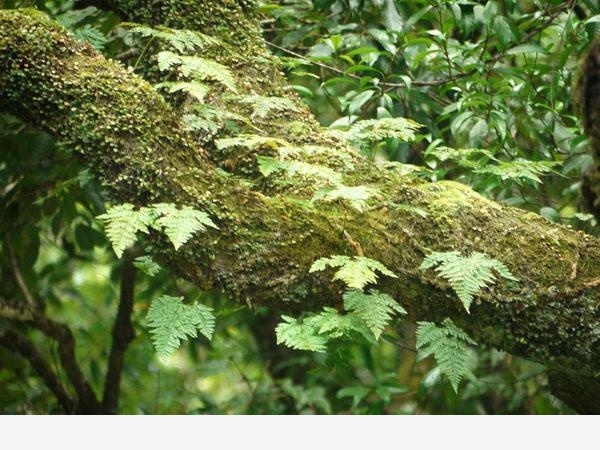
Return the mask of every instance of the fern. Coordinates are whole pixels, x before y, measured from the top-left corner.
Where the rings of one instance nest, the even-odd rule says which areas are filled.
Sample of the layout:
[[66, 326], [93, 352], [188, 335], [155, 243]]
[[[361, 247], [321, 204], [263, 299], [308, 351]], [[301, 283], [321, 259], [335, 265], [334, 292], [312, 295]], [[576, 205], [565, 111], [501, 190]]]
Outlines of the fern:
[[347, 200], [351, 206], [360, 212], [363, 212], [366, 204], [367, 200], [378, 193], [376, 189], [369, 187], [360, 185], [358, 186], [351, 186], [339, 185], [333, 188], [317, 191], [313, 197], [312, 201], [323, 201], [330, 202], [338, 200]]
[[148, 256], [141, 256], [134, 259], [133, 265], [140, 270], [149, 276], [153, 277], [162, 269], [160, 265], [155, 262]]
[[293, 349], [301, 350], [305, 350], [317, 352], [324, 352], [326, 349], [326, 344], [328, 340], [326, 336], [319, 335], [316, 328], [310, 323], [304, 323], [285, 315], [281, 317], [284, 321], [277, 325], [276, 330], [277, 344], [283, 344]]
[[454, 325], [451, 319], [446, 318], [439, 327], [430, 322], [418, 322], [418, 326], [416, 332], [416, 347], [421, 350], [423, 357], [433, 355], [442, 373], [447, 376], [455, 392], [458, 392], [458, 387], [463, 377], [475, 378], [468, 366], [468, 344], [476, 345], [476, 342], [471, 339], [464, 331]]
[[440, 146], [426, 150], [424, 154], [429, 157], [433, 157], [439, 161], [444, 162], [449, 160], [456, 161], [460, 164], [464, 163], [472, 158], [477, 157], [482, 161], [493, 160], [497, 161], [493, 153], [487, 150], [474, 148], [462, 149], [463, 148], [458, 149], [444, 146]]
[[196, 231], [204, 231], [207, 226], [217, 228], [207, 214], [187, 206], [178, 209], [175, 205], [167, 203], [156, 204], [135, 210], [133, 205], [127, 203], [110, 208], [105, 214], [97, 217], [105, 222], [106, 232], [116, 254], [120, 259], [124, 250], [135, 243], [138, 230], [147, 234], [150, 228], [164, 232], [173, 244], [176, 250], [188, 240]]
[[201, 33], [188, 30], [184, 30], [172, 29], [160, 26], [153, 28], [147, 26], [129, 23], [120, 24], [129, 28], [129, 32], [133, 34], [138, 34], [145, 38], [155, 38], [166, 42], [181, 53], [188, 51], [192, 51], [196, 49], [202, 49], [206, 47], [221, 44], [219, 40], [207, 35]]
[[189, 337], [197, 337], [198, 331], [210, 340], [214, 331], [215, 319], [212, 308], [196, 303], [189, 305], [184, 304], [181, 297], [173, 297], [164, 295], [153, 301], [147, 315], [147, 320], [155, 349], [161, 357], [166, 358], [178, 348], [181, 342]]
[[388, 295], [372, 289], [369, 294], [356, 290], [350, 290], [343, 295], [344, 307], [347, 311], [353, 311], [367, 326], [378, 341], [384, 329], [396, 313], [403, 314], [407, 314], [406, 310]]
[[330, 338], [350, 337], [356, 333], [361, 335], [367, 339], [371, 338], [369, 330], [361, 318], [355, 314], [341, 314], [333, 308], [325, 307], [322, 312], [304, 319], [304, 322], [316, 328], [318, 334], [325, 334]]
[[216, 109], [201, 103], [191, 106], [195, 113], [191, 114], [183, 114], [183, 120], [184, 124], [189, 130], [196, 131], [200, 130], [215, 133], [222, 127], [225, 121], [239, 121], [243, 122], [247, 121], [244, 117], [226, 110]]
[[484, 254], [476, 252], [468, 256], [463, 256], [457, 251], [450, 252], [435, 252], [427, 256], [421, 264], [420, 269], [425, 270], [435, 267], [436, 272], [442, 277], [448, 280], [461, 301], [468, 313], [475, 295], [484, 287], [495, 282], [495, 278], [492, 271], [494, 271], [504, 278], [515, 281], [518, 281], [504, 264], [497, 260], [490, 258]]
[[207, 214], [187, 206], [177, 209], [174, 204], [164, 203], [154, 205], [154, 212], [159, 216], [156, 220], [156, 224], [161, 227], [174, 246], [176, 250], [189, 240], [194, 233], [198, 231], [205, 231], [207, 226], [217, 229], [217, 227]]
[[372, 142], [378, 142], [390, 138], [396, 138], [406, 142], [414, 140], [415, 133], [423, 126], [412, 120], [398, 117], [394, 118], [371, 119], [359, 121], [354, 124], [347, 130], [329, 130], [328, 133], [347, 141], [358, 145], [363, 146]]
[[296, 112], [298, 110], [295, 104], [290, 99], [279, 97], [272, 97], [256, 95], [243, 96], [239, 101], [243, 104], [250, 105], [253, 109], [252, 117], [265, 118], [272, 113], [290, 111]]
[[235, 79], [230, 70], [225, 66], [214, 61], [196, 56], [184, 56], [168, 51], [162, 51], [157, 56], [159, 70], [164, 71], [177, 67], [179, 72], [185, 77], [189, 77], [195, 80], [210, 80], [218, 82], [231, 91], [237, 92]]
[[220, 139], [216, 141], [216, 145], [219, 150], [225, 150], [234, 147], [244, 147], [250, 149], [254, 149], [264, 147], [270, 148], [276, 150], [283, 146], [289, 145], [290, 144], [282, 139], [272, 137], [249, 134], [241, 134], [234, 137]]
[[517, 160], [516, 161], [502, 162], [497, 165], [487, 165], [477, 169], [473, 172], [493, 175], [499, 177], [502, 181], [509, 180], [513, 180], [520, 185], [525, 181], [536, 183], [542, 183], [540, 176], [549, 174], [554, 172], [554, 167], [560, 164], [560, 162], [554, 161], [541, 161]]
[[339, 268], [335, 274], [333, 280], [342, 280], [348, 287], [360, 290], [369, 283], [375, 283], [378, 277], [376, 271], [393, 278], [397, 278], [397, 276], [380, 262], [372, 259], [360, 256], [354, 257], [339, 255], [328, 258], [321, 258], [315, 261], [310, 268], [309, 273], [325, 270], [328, 267]]
[[107, 235], [112, 245], [114, 251], [117, 257], [121, 257], [125, 249], [134, 244], [136, 240], [136, 236], [138, 232], [148, 233], [148, 227], [152, 224], [153, 218], [151, 210], [147, 208], [142, 208], [138, 210], [134, 210], [134, 205], [125, 203], [111, 208], [104, 214], [98, 216], [98, 219], [104, 221]]
[[260, 172], [266, 177], [278, 171], [285, 171], [289, 177], [293, 177], [299, 175], [307, 177], [318, 178], [333, 184], [341, 183], [342, 176], [334, 170], [324, 166], [315, 165], [301, 161], [293, 161], [295, 160], [285, 161], [279, 160], [275, 158], [264, 156], [258, 156], [257, 160]]
[[187, 81], [180, 81], [176, 82], [165, 82], [154, 85], [156, 89], [167, 89], [169, 93], [173, 93], [182, 91], [185, 92], [199, 101], [203, 101], [209, 91], [209, 87], [205, 84], [195, 81], [185, 82]]

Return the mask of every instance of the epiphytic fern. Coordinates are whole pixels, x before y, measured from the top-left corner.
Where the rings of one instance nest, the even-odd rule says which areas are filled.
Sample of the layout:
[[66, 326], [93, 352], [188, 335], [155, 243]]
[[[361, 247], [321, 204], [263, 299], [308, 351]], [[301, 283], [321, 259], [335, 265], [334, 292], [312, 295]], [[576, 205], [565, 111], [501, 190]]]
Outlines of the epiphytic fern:
[[415, 137], [415, 132], [423, 126], [412, 120], [398, 117], [394, 118], [371, 119], [359, 121], [352, 125], [346, 130], [333, 129], [328, 131], [328, 133], [359, 146], [363, 146], [373, 142], [378, 142], [388, 138], [396, 138], [405, 141], [412, 141]]
[[209, 92], [209, 88], [206, 84], [196, 81], [178, 81], [176, 82], [164, 82], [156, 84], [155, 87], [157, 89], [167, 89], [169, 93], [181, 92], [185, 92], [199, 101], [202, 101]]
[[339, 268], [335, 274], [333, 280], [342, 280], [349, 288], [361, 289], [368, 284], [376, 282], [378, 277], [376, 271], [393, 278], [398, 277], [384, 265], [378, 261], [368, 258], [362, 256], [350, 257], [342, 255], [336, 255], [328, 258], [320, 258], [313, 263], [309, 271], [311, 273], [324, 270], [328, 267]]
[[474, 377], [468, 366], [468, 344], [477, 345], [463, 330], [455, 326], [451, 319], [446, 318], [440, 326], [430, 322], [418, 322], [418, 326], [416, 332], [416, 347], [421, 350], [423, 357], [433, 355], [442, 373], [447, 376], [455, 392], [457, 392], [459, 384], [463, 377]]
[[210, 340], [214, 330], [215, 320], [212, 308], [196, 303], [189, 305], [184, 304], [181, 297], [173, 297], [164, 295], [153, 301], [147, 315], [147, 320], [155, 349], [161, 357], [167, 357], [179, 347], [181, 342], [189, 337], [197, 337], [198, 331]]
[[276, 150], [283, 146], [289, 145], [289, 143], [282, 139], [273, 137], [250, 134], [241, 134], [234, 137], [220, 139], [216, 141], [216, 145], [219, 150], [225, 150], [234, 147], [243, 147], [253, 149], [263, 147], [271, 148]]
[[217, 45], [221, 45], [221, 42], [217, 39], [201, 33], [188, 30], [173, 29], [161, 26], [154, 28], [142, 25], [130, 23], [122, 23], [121, 25], [129, 28], [129, 33], [138, 34], [145, 38], [153, 38], [166, 42], [181, 53], [188, 51], [192, 51], [196, 49], [202, 49], [208, 46]]
[[207, 214], [201, 211], [196, 210], [188, 206], [184, 206], [178, 209], [174, 204], [165, 203], [161, 203], [153, 205], [153, 209], [157, 216], [156, 225], [160, 226], [173, 244], [176, 250], [189, 240], [194, 233], [206, 230], [207, 226], [217, 229], [217, 227]]
[[512, 180], [519, 184], [527, 181], [531, 183], [542, 183], [540, 176], [546, 175], [555, 172], [553, 168], [561, 163], [554, 161], [542, 161], [514, 160], [516, 161], [502, 162], [496, 165], [489, 164], [475, 170], [474, 172], [493, 175], [498, 177], [503, 181], [508, 180]]
[[279, 97], [272, 97], [256, 95], [242, 96], [239, 100], [242, 104], [246, 104], [251, 106], [253, 110], [252, 117], [265, 118], [270, 114], [273, 113], [289, 111], [297, 111], [297, 108], [293, 101], [287, 98]]
[[138, 210], [134, 210], [134, 205], [127, 203], [111, 207], [105, 214], [98, 216], [99, 219], [104, 221], [107, 236], [112, 244], [115, 254], [120, 258], [126, 248], [132, 245], [136, 240], [136, 236], [138, 232], [148, 233], [148, 228], [152, 222], [153, 218], [151, 210], [147, 208], [142, 208]]
[[161, 71], [177, 68], [181, 75], [196, 80], [209, 80], [218, 82], [231, 91], [236, 92], [236, 84], [234, 76], [227, 67], [214, 61], [196, 56], [184, 56], [168, 51], [164, 51], [157, 54], [158, 66]]
[[335, 187], [317, 191], [313, 197], [312, 201], [322, 201], [331, 202], [339, 200], [345, 200], [354, 208], [360, 212], [363, 212], [368, 199], [378, 194], [378, 191], [374, 188], [362, 185], [354, 186], [348, 186], [341, 184]]
[[284, 344], [289, 347], [294, 349], [318, 352], [324, 352], [326, 349], [327, 337], [323, 335], [318, 334], [316, 327], [309, 323], [304, 323], [288, 316], [282, 316], [283, 321], [276, 328], [277, 344]]
[[435, 252], [427, 256], [421, 264], [420, 269], [424, 270], [436, 267], [435, 271], [442, 277], [448, 280], [467, 311], [468, 312], [475, 295], [484, 287], [495, 282], [494, 271], [501, 276], [509, 280], [518, 281], [504, 264], [484, 254], [476, 252], [468, 256], [463, 256], [457, 251], [450, 252]]
[[394, 314], [407, 314], [406, 310], [390, 296], [375, 290], [371, 290], [368, 294], [357, 290], [350, 290], [345, 293], [343, 297], [344, 303], [344, 308], [348, 311], [354, 312], [367, 326], [374, 336], [377, 341]]
[[265, 156], [258, 156], [257, 159], [259, 170], [265, 177], [279, 171], [284, 171], [289, 177], [300, 176], [315, 178], [323, 180], [331, 184], [339, 184], [342, 178], [341, 174], [332, 169], [325, 166], [312, 164], [301, 161], [289, 160], [282, 160]]
[[160, 265], [153, 261], [151, 257], [147, 256], [140, 256], [135, 259], [133, 263], [134, 266], [149, 276], [153, 277], [162, 269]]

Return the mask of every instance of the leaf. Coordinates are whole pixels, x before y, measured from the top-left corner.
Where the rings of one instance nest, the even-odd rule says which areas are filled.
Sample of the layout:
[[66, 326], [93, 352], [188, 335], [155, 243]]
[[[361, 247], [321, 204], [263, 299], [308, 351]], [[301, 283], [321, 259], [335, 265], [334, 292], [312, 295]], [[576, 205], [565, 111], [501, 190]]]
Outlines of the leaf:
[[198, 56], [181, 56], [169, 51], [164, 51], [157, 54], [158, 66], [161, 71], [172, 69], [178, 67], [179, 72], [185, 77], [189, 77], [195, 80], [210, 80], [218, 82], [228, 89], [234, 92], [237, 92], [235, 79], [229, 68], [214, 61], [202, 58]]
[[374, 188], [363, 186], [353, 186], [337, 185], [339, 186], [329, 189], [318, 190], [313, 196], [312, 201], [323, 201], [330, 202], [342, 199], [348, 201], [352, 207], [360, 212], [364, 212], [365, 205], [367, 200], [379, 192]]
[[185, 51], [193, 51], [196, 49], [202, 49], [208, 46], [217, 45], [222, 45], [222, 41], [207, 35], [189, 30], [181, 30], [168, 28], [163, 26], [159, 26], [154, 28], [143, 25], [128, 23], [122, 23], [121, 26], [128, 27], [130, 33], [139, 34], [143, 37], [148, 38], [155, 38], [166, 42], [172, 46], [181, 53]]
[[147, 315], [147, 319], [154, 346], [159, 355], [164, 358], [168, 357], [179, 347], [181, 342], [189, 337], [197, 337], [198, 331], [210, 340], [214, 330], [215, 320], [212, 308], [196, 303], [189, 305], [183, 304], [183, 297], [175, 297], [164, 295], [153, 301]]
[[190, 239], [192, 235], [198, 231], [205, 231], [207, 227], [218, 228], [206, 213], [194, 209], [188, 206], [184, 206], [179, 209], [174, 205], [169, 203], [160, 203], [153, 206], [154, 212], [159, 216], [156, 220], [156, 224], [161, 228], [153, 227], [158, 229], [162, 228], [164, 232], [177, 250]]
[[148, 208], [142, 208], [138, 210], [134, 210], [134, 205], [127, 203], [114, 206], [107, 210], [105, 214], [99, 215], [98, 218], [104, 222], [107, 236], [112, 244], [115, 253], [119, 258], [123, 255], [124, 250], [135, 243], [137, 232], [148, 233], [148, 227], [152, 222], [153, 218], [151, 212]]
[[497, 260], [490, 258], [485, 254], [476, 252], [468, 256], [463, 256], [457, 251], [450, 252], [434, 252], [426, 256], [420, 267], [421, 270], [426, 270], [435, 267], [435, 271], [443, 278], [447, 279], [468, 313], [475, 295], [484, 287], [495, 283], [494, 271], [504, 278], [514, 281], [518, 281], [504, 264]]
[[395, 274], [378, 261], [361, 256], [351, 257], [340, 255], [336, 255], [329, 258], [321, 258], [315, 261], [310, 268], [309, 273], [325, 270], [327, 267], [340, 268], [335, 273], [333, 280], [342, 280], [348, 287], [360, 290], [369, 283], [376, 283], [377, 277], [376, 271], [393, 278], [398, 278]]
[[542, 183], [540, 176], [552, 173], [554, 172], [554, 167], [561, 164], [559, 161], [541, 161], [519, 160], [503, 162], [496, 165], [489, 164], [475, 170], [474, 173], [482, 173], [489, 174], [500, 177], [503, 181], [508, 179], [513, 180], [519, 184], [526, 180], [535, 183]]
[[328, 340], [326, 336], [319, 335], [315, 327], [310, 324], [300, 322], [293, 318], [285, 315], [281, 317], [284, 321], [277, 325], [276, 330], [277, 344], [283, 344], [293, 349], [301, 350], [305, 350], [317, 352], [324, 352], [326, 349], [326, 344]]
[[203, 101], [205, 97], [209, 91], [209, 87], [205, 84], [195, 81], [188, 82], [182, 81], [177, 82], [165, 82], [154, 85], [156, 89], [168, 89], [169, 93], [173, 93], [181, 91], [185, 92], [199, 101]]
[[242, 104], [250, 105], [253, 109], [252, 117], [265, 118], [272, 113], [290, 111], [296, 112], [299, 110], [291, 99], [280, 97], [273, 97], [256, 95], [242, 96], [239, 100]]
[[141, 256], [134, 259], [133, 265], [140, 270], [149, 276], [154, 277], [162, 268], [160, 265], [153, 261], [151, 257], [147, 256]]
[[458, 386], [463, 377], [475, 378], [468, 366], [468, 344], [476, 345], [476, 342], [471, 339], [464, 331], [454, 325], [451, 319], [446, 318], [439, 327], [430, 322], [417, 322], [418, 326], [416, 332], [416, 347], [422, 351], [422, 357], [433, 355], [442, 373], [447, 376], [455, 392], [458, 392]]
[[389, 324], [394, 314], [407, 314], [406, 310], [390, 296], [375, 290], [371, 290], [369, 294], [356, 290], [346, 291], [343, 297], [344, 307], [347, 311], [351, 311], [357, 314], [365, 323], [378, 341], [384, 329]]

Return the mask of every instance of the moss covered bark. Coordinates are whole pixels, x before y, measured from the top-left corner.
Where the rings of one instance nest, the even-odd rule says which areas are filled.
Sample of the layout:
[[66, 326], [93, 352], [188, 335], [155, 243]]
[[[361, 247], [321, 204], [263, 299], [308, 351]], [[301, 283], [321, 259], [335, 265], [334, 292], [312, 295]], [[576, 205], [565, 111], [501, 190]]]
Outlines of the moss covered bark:
[[[535, 215], [492, 203], [461, 184], [446, 182], [432, 184], [409, 178], [348, 153], [353, 168], [341, 172], [345, 183], [370, 185], [380, 191], [363, 214], [342, 203], [313, 203], [307, 201], [310, 181], [299, 182], [294, 189], [267, 184], [254, 189], [214, 167], [207, 150], [184, 131], [175, 112], [152, 87], [117, 63], [107, 61], [85, 44], [74, 42], [62, 28], [33, 11], [0, 11], [0, 109], [54, 135], [61, 144], [75, 153], [102, 181], [116, 201], [127, 201], [141, 206], [158, 200], [190, 205], [209, 212], [220, 228], [198, 236], [176, 253], [156, 236], [156, 251], [176, 269], [201, 287], [222, 289], [241, 302], [274, 306], [288, 310], [318, 310], [322, 305], [339, 303], [343, 286], [331, 282], [331, 273], [307, 274], [314, 259], [335, 254], [352, 254], [354, 250], [348, 235], [360, 243], [366, 256], [381, 261], [399, 275], [399, 279], [383, 281], [380, 288], [392, 294], [419, 319], [438, 320], [450, 316], [480, 342], [542, 362], [552, 369], [558, 395], [581, 412], [600, 412], [600, 297], [599, 280], [600, 240], [549, 222]], [[505, 263], [520, 282], [499, 282], [481, 294], [468, 315], [445, 281], [417, 269], [427, 251], [456, 250], [466, 253], [478, 250]], [[409, 205], [426, 211], [426, 218], [396, 206]], [[244, 9], [244, 2], [203, 2], [227, 5]], [[322, 164], [338, 165], [340, 160], [323, 158]], [[588, 386], [584, 396], [579, 386]]]

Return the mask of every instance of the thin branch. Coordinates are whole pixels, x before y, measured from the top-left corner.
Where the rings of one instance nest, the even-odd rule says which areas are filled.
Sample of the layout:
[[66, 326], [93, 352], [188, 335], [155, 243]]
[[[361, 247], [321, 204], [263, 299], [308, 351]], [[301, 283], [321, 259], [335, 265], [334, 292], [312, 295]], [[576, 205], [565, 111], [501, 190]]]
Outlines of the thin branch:
[[66, 414], [74, 412], [74, 402], [62, 384], [58, 376], [52, 369], [48, 363], [30, 340], [19, 332], [8, 330], [0, 335], [0, 346], [19, 354], [27, 360], [57, 399]]
[[102, 406], [105, 413], [114, 414], [117, 412], [120, 389], [121, 376], [124, 363], [124, 356], [129, 345], [135, 337], [135, 331], [131, 319], [134, 302], [134, 291], [136, 274], [136, 270], [133, 264], [133, 256], [130, 252], [126, 252], [124, 256], [123, 263], [121, 269], [121, 280], [119, 304], [116, 318], [112, 332], [112, 344], [109, 357], [107, 373], [105, 382]]
[[9, 238], [5, 239], [5, 245], [8, 251], [10, 261], [13, 272], [14, 277], [26, 301], [28, 309], [32, 311], [39, 309], [40, 303], [35, 301], [22, 275], [17, 258]]

